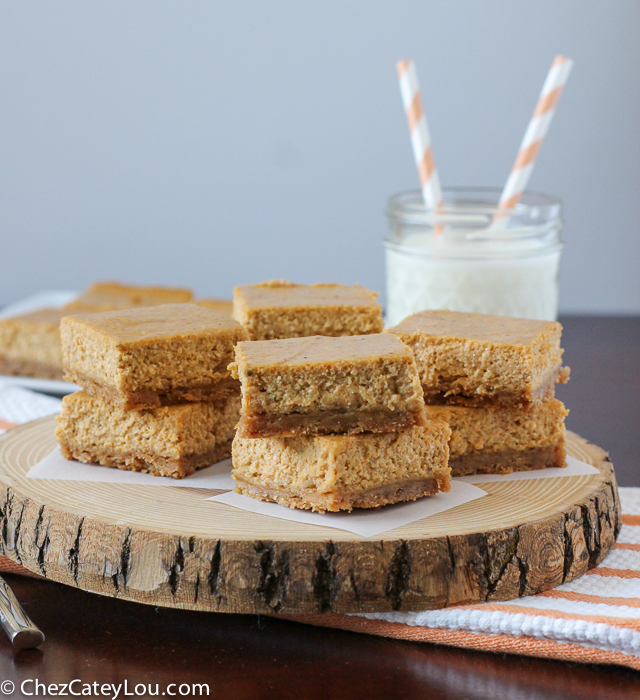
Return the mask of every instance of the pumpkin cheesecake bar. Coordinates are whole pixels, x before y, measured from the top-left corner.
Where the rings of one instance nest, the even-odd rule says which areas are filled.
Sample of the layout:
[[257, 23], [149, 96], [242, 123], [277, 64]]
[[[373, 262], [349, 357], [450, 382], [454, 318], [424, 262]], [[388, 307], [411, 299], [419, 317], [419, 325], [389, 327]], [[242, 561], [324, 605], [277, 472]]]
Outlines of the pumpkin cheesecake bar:
[[126, 285], [116, 282], [96, 282], [77, 298], [64, 307], [67, 313], [88, 312], [100, 312], [139, 307], [190, 302], [192, 298], [192, 292], [187, 289], [162, 287], [149, 287]]
[[176, 304], [91, 314], [66, 316], [60, 324], [65, 378], [82, 386], [89, 394], [117, 404], [125, 410], [156, 407], [189, 401], [205, 401], [239, 393], [239, 383], [230, 376], [228, 366], [232, 361], [234, 344], [247, 337], [244, 329], [234, 320], [193, 304]]
[[307, 434], [391, 432], [426, 423], [425, 409], [415, 361], [411, 352], [400, 340], [388, 333], [334, 338], [319, 336], [268, 341], [244, 341], [236, 346], [236, 362], [229, 366], [233, 376], [240, 379], [242, 390], [242, 417], [238, 427], [242, 436], [250, 438]]
[[447, 464], [450, 429], [443, 421], [430, 421], [424, 426], [415, 427], [396, 433], [376, 434], [284, 437], [251, 439], [236, 435], [232, 446], [233, 477], [236, 481], [236, 492], [261, 500], [276, 502], [292, 508], [310, 509], [319, 512], [370, 508], [410, 500], [450, 490], [450, 471]]
[[381, 307], [377, 302], [377, 294], [358, 285], [321, 284], [303, 285], [281, 280], [234, 288], [233, 316], [248, 330], [250, 340], [267, 340], [321, 335], [334, 337], [339, 336], [359, 335], [383, 332], [383, 321]]
[[559, 323], [488, 315], [441, 311], [422, 311], [406, 318], [400, 324], [387, 330], [405, 342], [414, 352], [424, 393], [426, 403], [478, 406], [498, 404], [505, 405], [528, 405], [554, 396], [555, 383], [566, 383], [570, 369], [562, 367], [560, 341], [562, 328]]
[[460, 406], [426, 406], [429, 419], [445, 421], [451, 429], [449, 466], [453, 477], [479, 473], [503, 473], [566, 466], [565, 441], [566, 432], [564, 420], [568, 412], [560, 401], [552, 398], [530, 408], [502, 407], [471, 408]]
[[124, 411], [112, 402], [92, 397], [83, 390], [64, 397], [56, 434], [63, 455], [66, 459], [98, 464], [133, 471], [147, 472], [153, 475], [183, 478], [202, 468], [229, 457], [239, 411], [240, 397], [234, 396], [214, 401], [168, 406], [155, 409]]
[[59, 327], [61, 318], [68, 312], [57, 309], [42, 309], [24, 315], [7, 318], [0, 320], [0, 374], [31, 376], [52, 379], [61, 379], [63, 374]]

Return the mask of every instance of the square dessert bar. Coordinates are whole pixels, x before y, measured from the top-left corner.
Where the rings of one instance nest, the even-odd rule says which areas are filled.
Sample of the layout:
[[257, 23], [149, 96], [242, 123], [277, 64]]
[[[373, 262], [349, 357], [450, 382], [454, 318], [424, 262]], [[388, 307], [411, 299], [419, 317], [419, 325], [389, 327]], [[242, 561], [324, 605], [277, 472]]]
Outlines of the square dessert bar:
[[271, 501], [293, 508], [310, 509], [320, 512], [370, 508], [419, 498], [450, 489], [450, 471], [447, 464], [450, 429], [443, 421], [430, 421], [425, 425], [394, 433], [357, 435], [305, 436], [249, 439], [236, 435], [232, 446], [233, 476], [237, 484], [235, 491], [260, 500]]
[[446, 403], [471, 406], [479, 406], [497, 403], [504, 405], [526, 405], [553, 396], [555, 382], [566, 383], [570, 369], [562, 367], [560, 341], [562, 328], [559, 323], [497, 316], [441, 311], [422, 311], [407, 318], [386, 332], [396, 335], [413, 350], [417, 363], [426, 403]]
[[234, 288], [233, 316], [248, 330], [250, 340], [266, 340], [321, 335], [334, 337], [338, 336], [359, 335], [383, 332], [383, 322], [381, 307], [376, 300], [377, 294], [358, 285], [349, 286], [333, 284], [300, 285], [281, 280]]
[[62, 356], [59, 327], [61, 318], [68, 312], [57, 309], [42, 309], [27, 314], [0, 320], [0, 373], [5, 374], [31, 376], [52, 379], [62, 379]]
[[502, 407], [471, 408], [460, 406], [427, 406], [427, 413], [430, 419], [438, 419], [447, 422], [451, 429], [449, 466], [453, 477], [479, 473], [500, 473], [566, 466], [565, 441], [566, 432], [564, 420], [568, 412], [560, 401], [550, 398], [530, 408]]
[[192, 292], [186, 289], [159, 287], [141, 287], [121, 284], [117, 282], [97, 282], [90, 286], [84, 293], [64, 307], [67, 313], [86, 312], [98, 312], [166, 304], [185, 303], [192, 301]]
[[170, 406], [147, 410], [124, 411], [111, 402], [97, 399], [82, 391], [64, 397], [56, 434], [64, 458], [128, 470], [146, 472], [154, 475], [182, 478], [231, 455], [231, 445], [239, 415], [240, 397], [234, 396], [215, 401]]
[[236, 362], [230, 366], [233, 376], [240, 378], [242, 389], [242, 417], [238, 428], [243, 437], [290, 436], [299, 434], [358, 433], [367, 431], [390, 432], [426, 423], [425, 408], [415, 361], [409, 349], [394, 336], [385, 334], [333, 338], [320, 336], [268, 341], [244, 341], [236, 346]]
[[233, 360], [233, 346], [247, 336], [245, 330], [234, 320], [192, 304], [177, 304], [92, 314], [66, 316], [60, 324], [65, 378], [82, 386], [89, 394], [116, 403], [123, 409], [150, 408], [188, 401], [203, 401], [239, 393], [239, 383], [231, 378], [228, 366]]

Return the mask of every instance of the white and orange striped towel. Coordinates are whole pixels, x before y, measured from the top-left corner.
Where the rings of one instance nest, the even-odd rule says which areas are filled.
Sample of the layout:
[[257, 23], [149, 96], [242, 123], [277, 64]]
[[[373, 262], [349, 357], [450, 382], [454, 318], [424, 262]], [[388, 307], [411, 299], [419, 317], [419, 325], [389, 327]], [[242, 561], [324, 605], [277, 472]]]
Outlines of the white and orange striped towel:
[[499, 603], [483, 603], [415, 613], [378, 613], [345, 615], [333, 614], [301, 616], [294, 618], [301, 622], [408, 640], [431, 642], [472, 649], [558, 659], [587, 663], [618, 664], [640, 670], [640, 488], [619, 488], [624, 522], [616, 546], [600, 565], [581, 578], [542, 594]]
[[[616, 546], [600, 565], [581, 578], [542, 594], [506, 602], [477, 604], [417, 613], [394, 613], [341, 615], [337, 614], [309, 615], [296, 617], [300, 622], [410, 640], [438, 643], [467, 648], [591, 663], [620, 664], [640, 670], [640, 488], [619, 488], [624, 522]], [[21, 423], [58, 411], [59, 401], [21, 389], [0, 385], [0, 426]], [[16, 565], [0, 557], [0, 570], [16, 570]]]
[[32, 420], [59, 412], [62, 402], [58, 399], [0, 382], [0, 434], [12, 427]]

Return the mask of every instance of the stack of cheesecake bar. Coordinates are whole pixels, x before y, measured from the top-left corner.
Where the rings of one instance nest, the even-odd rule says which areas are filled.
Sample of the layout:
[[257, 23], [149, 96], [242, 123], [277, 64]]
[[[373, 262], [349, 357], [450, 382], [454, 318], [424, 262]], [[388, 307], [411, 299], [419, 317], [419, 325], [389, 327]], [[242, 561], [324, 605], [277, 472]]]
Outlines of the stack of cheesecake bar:
[[228, 365], [232, 362], [234, 345], [248, 336], [240, 324], [227, 317], [196, 305], [186, 303], [68, 316], [61, 321], [61, 338], [65, 378], [84, 388], [64, 398], [56, 434], [65, 458], [182, 479], [202, 467], [230, 456], [231, 444], [239, 416], [240, 386], [230, 375]]
[[453, 476], [480, 473], [498, 473], [566, 466], [564, 419], [568, 412], [560, 401], [554, 398], [556, 383], [567, 382], [569, 370], [562, 366], [561, 329], [560, 323], [443, 311], [423, 311], [407, 318], [387, 332], [395, 335], [411, 348], [416, 359], [429, 417], [445, 420], [452, 429], [450, 444], [450, 465]]
[[232, 449], [236, 491], [263, 500], [275, 501], [291, 507], [312, 509], [319, 512], [368, 508], [417, 498], [449, 490], [448, 445], [450, 430], [444, 421], [427, 419], [416, 364], [411, 351], [398, 339], [388, 333], [340, 337], [317, 336], [277, 340], [240, 342], [236, 349], [236, 361], [231, 367], [232, 375], [240, 379], [242, 387], [242, 415]]
[[242, 384], [242, 414], [232, 449], [236, 491], [256, 498], [323, 512], [375, 506], [413, 499], [449, 488], [448, 447], [449, 428], [441, 421], [427, 421], [415, 360], [408, 348], [394, 337], [382, 334], [383, 320], [376, 294], [359, 286], [328, 284], [300, 285], [282, 280], [238, 287], [234, 291], [234, 317], [246, 328], [250, 341], [238, 344], [232, 372]]

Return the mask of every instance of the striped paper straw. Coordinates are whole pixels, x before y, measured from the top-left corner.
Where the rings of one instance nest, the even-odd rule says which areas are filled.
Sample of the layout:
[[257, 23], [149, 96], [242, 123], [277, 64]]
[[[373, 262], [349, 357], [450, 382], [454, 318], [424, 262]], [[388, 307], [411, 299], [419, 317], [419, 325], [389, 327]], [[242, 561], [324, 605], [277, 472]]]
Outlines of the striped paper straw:
[[[402, 100], [408, 123], [415, 162], [417, 167], [424, 200], [427, 207], [435, 209], [443, 206], [442, 192], [438, 174], [434, 161], [430, 135], [421, 100], [417, 74], [414, 62], [410, 60], [403, 60], [396, 63]], [[436, 231], [441, 233], [441, 227], [437, 227]]]
[[[498, 208], [508, 210], [513, 209], [520, 199], [526, 187], [534, 167], [536, 158], [543, 140], [547, 133], [556, 110], [557, 105], [573, 65], [573, 61], [558, 54], [555, 58], [547, 76], [535, 109], [523, 139], [517, 156], [499, 201]], [[509, 222], [508, 214], [497, 213], [492, 226], [504, 227]]]

